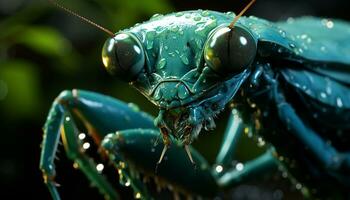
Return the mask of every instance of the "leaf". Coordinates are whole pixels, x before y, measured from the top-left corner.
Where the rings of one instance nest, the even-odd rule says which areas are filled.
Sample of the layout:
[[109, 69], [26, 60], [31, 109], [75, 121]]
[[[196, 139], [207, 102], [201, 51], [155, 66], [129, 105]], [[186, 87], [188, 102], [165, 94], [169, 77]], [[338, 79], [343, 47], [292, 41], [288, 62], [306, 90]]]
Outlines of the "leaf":
[[71, 43], [54, 29], [52, 28], [41, 26], [31, 26], [25, 28], [22, 33], [23, 34], [18, 35], [17, 43], [23, 44], [31, 48], [41, 54], [49, 56], [56, 56], [60, 57], [69, 54], [72, 50]]
[[36, 68], [33, 64], [24, 61], [16, 60], [11, 60], [0, 63], [0, 95], [2, 94], [0, 101], [0, 105], [2, 112], [5, 112], [7, 116], [18, 118], [25, 117], [29, 117], [33, 116], [37, 113], [40, 106], [41, 105], [38, 75]]

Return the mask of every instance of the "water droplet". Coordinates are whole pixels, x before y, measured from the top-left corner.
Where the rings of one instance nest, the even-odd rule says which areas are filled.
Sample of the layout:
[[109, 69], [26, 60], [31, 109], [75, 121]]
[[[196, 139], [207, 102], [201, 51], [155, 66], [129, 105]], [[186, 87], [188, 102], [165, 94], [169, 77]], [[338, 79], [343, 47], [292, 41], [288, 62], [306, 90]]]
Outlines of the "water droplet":
[[325, 92], [321, 92], [320, 95], [322, 98], [326, 98], [327, 96]]
[[200, 21], [202, 18], [200, 16], [196, 16], [192, 19], [194, 19], [194, 21]]
[[125, 184], [126, 187], [129, 187], [131, 184], [130, 179], [128, 179]]
[[169, 29], [173, 32], [178, 32], [179, 28], [176, 24], [175, 26], [173, 26]]
[[158, 70], [159, 69], [163, 69], [165, 67], [166, 63], [166, 59], [164, 58], [163, 58], [159, 60], [156, 66]]
[[302, 34], [301, 36], [301, 40], [302, 39], [304, 40], [308, 38], [307, 34]]
[[334, 22], [328, 19], [323, 19], [322, 22], [322, 24], [328, 28], [328, 29], [332, 29], [334, 26]]
[[259, 147], [263, 147], [265, 144], [265, 140], [264, 142], [263, 138], [259, 137], [258, 140], [258, 145]]
[[215, 168], [215, 170], [217, 173], [221, 173], [223, 170], [223, 166], [219, 165], [218, 164]]
[[162, 14], [155, 14], [149, 19], [157, 19], [163, 16]]
[[326, 52], [326, 47], [325, 46], [321, 46], [320, 50], [323, 52]]
[[337, 97], [336, 102], [337, 100], [337, 105], [339, 108], [343, 107], [343, 105], [342, 101], [340, 97]]
[[280, 35], [284, 38], [286, 37], [286, 32], [284, 30], [280, 29], [279, 31]]
[[232, 12], [226, 12], [226, 15], [231, 16], [236, 15]]
[[70, 121], [70, 117], [66, 117], [65, 119], [67, 122]]
[[210, 14], [208, 10], [203, 10], [205, 11], [202, 11], [201, 15], [204, 17], [208, 16]]
[[78, 136], [79, 139], [82, 140], [86, 138], [86, 134], [84, 133], [80, 133]]
[[189, 61], [186, 55], [185, 54], [181, 54], [180, 57], [181, 61], [186, 65], [190, 64], [189, 63]]
[[105, 166], [101, 163], [100, 163], [96, 165], [96, 170], [100, 173], [103, 171], [104, 167]]
[[291, 48], [295, 48], [297, 46], [293, 43], [289, 43], [289, 45]]
[[235, 167], [237, 171], [241, 171], [245, 168], [244, 167], [243, 163], [237, 163], [236, 167]]
[[176, 53], [175, 55], [175, 52], [169, 52], [168, 55], [172, 57], [175, 57]]
[[141, 199], [141, 193], [139, 192], [138, 191], [135, 195], [135, 199]]
[[299, 183], [297, 183], [295, 187], [296, 187], [297, 191], [298, 190], [302, 189], [302, 185]]
[[73, 164], [73, 168], [75, 169], [79, 169], [79, 164], [75, 162]]
[[182, 12], [178, 12], [174, 15], [177, 17], [180, 17], [184, 15], [184, 13]]
[[287, 19], [287, 23], [291, 24], [294, 23], [295, 19], [294, 21], [294, 18], [290, 17]]
[[90, 143], [86, 142], [83, 144], [83, 149], [87, 150], [88, 149], [90, 148]]
[[288, 176], [288, 174], [285, 170], [282, 174], [283, 179], [284, 178], [287, 178]]
[[146, 33], [146, 48], [148, 49], [152, 49], [153, 47], [154, 40], [156, 35], [156, 32], [154, 31], [150, 31]]

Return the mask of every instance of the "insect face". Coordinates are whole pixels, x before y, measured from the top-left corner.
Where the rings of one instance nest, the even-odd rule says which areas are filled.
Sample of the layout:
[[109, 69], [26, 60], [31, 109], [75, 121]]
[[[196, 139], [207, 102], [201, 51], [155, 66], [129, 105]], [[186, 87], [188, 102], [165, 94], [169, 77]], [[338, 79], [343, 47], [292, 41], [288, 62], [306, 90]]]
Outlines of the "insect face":
[[256, 52], [256, 41], [250, 33], [242, 27], [236, 26], [232, 28], [227, 27], [227, 21], [232, 21], [232, 16], [227, 16], [211, 11], [199, 12], [190, 11], [153, 18], [149, 21], [135, 26], [127, 30], [124, 30], [107, 41], [104, 46], [102, 56], [104, 64], [109, 73], [130, 83], [156, 105], [161, 109], [155, 123], [157, 126], [176, 137], [182, 139], [184, 143], [189, 144], [199, 133], [203, 126], [206, 130], [215, 128], [214, 118], [225, 106], [234, 95], [249, 73], [249, 65], [253, 62]]

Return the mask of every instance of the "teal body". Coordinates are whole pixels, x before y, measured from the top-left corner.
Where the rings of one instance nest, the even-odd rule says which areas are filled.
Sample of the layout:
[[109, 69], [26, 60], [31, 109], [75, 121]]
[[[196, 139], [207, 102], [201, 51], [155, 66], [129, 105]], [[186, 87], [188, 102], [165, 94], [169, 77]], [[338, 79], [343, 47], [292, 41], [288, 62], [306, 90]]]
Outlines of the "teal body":
[[[133, 186], [136, 198], [157, 198], [157, 194], [150, 192], [139, 176], [153, 179], [162, 187], [168, 186], [175, 197], [190, 196], [214, 197], [220, 191], [273, 171], [280, 165], [287, 171], [292, 182], [306, 197], [325, 198], [349, 198], [350, 184], [350, 43], [350, 24], [340, 21], [334, 21], [309, 17], [290, 20], [282, 23], [273, 23], [254, 17], [241, 17], [232, 29], [227, 28], [235, 14], [200, 10], [174, 13], [165, 16], [155, 15], [148, 21], [117, 33], [114, 38], [108, 39], [103, 50], [103, 62], [108, 72], [132, 85], [160, 109], [158, 117], [154, 118], [139, 110], [115, 99], [87, 91], [77, 90], [63, 92], [55, 101], [44, 128], [44, 138], [40, 166], [52, 195], [55, 199], [59, 198], [54, 182], [54, 157], [61, 134], [68, 155], [108, 199], [117, 199], [119, 195], [96, 169], [96, 165], [82, 151], [82, 143], [78, 137], [79, 133], [73, 119], [83, 121], [96, 144], [101, 147], [113, 162], [118, 170], [122, 185]], [[189, 145], [198, 137], [202, 128], [210, 130], [215, 128], [214, 118], [229, 105], [232, 112], [215, 165], [211, 167], [195, 149], [189, 148], [198, 169], [193, 168], [182, 147]], [[231, 165], [237, 141], [245, 129], [265, 139], [270, 147], [267, 152], [239, 167]], [[153, 144], [161, 134], [166, 147], [171, 145], [164, 160], [155, 172], [156, 163], [162, 151], [162, 146]]]

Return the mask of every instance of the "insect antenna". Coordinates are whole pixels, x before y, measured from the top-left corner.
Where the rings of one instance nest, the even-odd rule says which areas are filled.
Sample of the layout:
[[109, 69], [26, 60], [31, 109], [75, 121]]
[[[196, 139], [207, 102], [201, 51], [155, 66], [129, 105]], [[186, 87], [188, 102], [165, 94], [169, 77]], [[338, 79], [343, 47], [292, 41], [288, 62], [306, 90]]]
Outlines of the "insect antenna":
[[249, 9], [256, 0], [251, 0], [249, 4], [235, 17], [228, 27], [231, 29], [233, 29], [235, 24], [242, 15]]
[[65, 7], [60, 4], [55, 0], [48, 0], [50, 3], [66, 12], [78, 18], [84, 22], [93, 26], [101, 30], [106, 33], [112, 37], [116, 36], [115, 35], [113, 32], [108, 29], [101, 26], [82, 16], [81, 16], [75, 12]]

